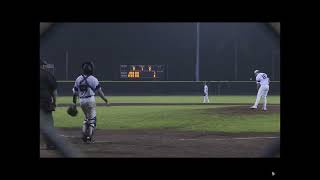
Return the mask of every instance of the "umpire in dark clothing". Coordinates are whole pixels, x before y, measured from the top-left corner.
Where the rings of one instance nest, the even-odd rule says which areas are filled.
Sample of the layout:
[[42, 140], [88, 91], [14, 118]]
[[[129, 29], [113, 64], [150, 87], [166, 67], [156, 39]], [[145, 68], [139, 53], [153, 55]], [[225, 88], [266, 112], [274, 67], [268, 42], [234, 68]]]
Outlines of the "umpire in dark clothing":
[[[40, 60], [40, 121], [45, 124], [53, 128], [54, 124], [53, 120], [52, 111], [55, 111], [56, 104], [57, 88], [57, 83], [55, 78], [49, 71], [48, 72], [46, 67], [47, 63], [44, 61]], [[46, 141], [47, 149], [51, 149], [52, 150], [57, 148], [47, 139], [45, 138], [43, 139]]]

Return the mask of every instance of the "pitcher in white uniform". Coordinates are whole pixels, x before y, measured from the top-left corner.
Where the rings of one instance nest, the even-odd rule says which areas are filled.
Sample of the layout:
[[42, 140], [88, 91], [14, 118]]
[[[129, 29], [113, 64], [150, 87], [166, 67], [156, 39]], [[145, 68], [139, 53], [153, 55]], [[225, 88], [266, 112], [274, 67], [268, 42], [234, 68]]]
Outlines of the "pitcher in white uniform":
[[83, 123], [82, 130], [82, 140], [87, 143], [93, 142], [93, 135], [96, 128], [96, 120], [97, 122], [96, 113], [96, 109], [95, 94], [97, 91], [99, 95], [108, 105], [108, 101], [105, 97], [98, 80], [97, 79], [97, 78], [92, 75], [93, 73], [94, 66], [92, 62], [86, 62], [82, 64], [82, 68], [83, 74], [78, 77], [75, 82], [73, 89], [73, 102], [76, 106], [77, 96], [79, 96], [80, 106], [85, 116]]
[[267, 97], [269, 89], [269, 79], [267, 74], [258, 71], [260, 70], [255, 70], [254, 73], [256, 77], [256, 79], [257, 87], [258, 91], [255, 103], [251, 108], [252, 109], [257, 109], [261, 96], [263, 100], [263, 106], [262, 110], [266, 111], [267, 109]]
[[204, 98], [203, 103], [209, 103], [208, 92], [208, 87], [206, 82], [204, 82]]

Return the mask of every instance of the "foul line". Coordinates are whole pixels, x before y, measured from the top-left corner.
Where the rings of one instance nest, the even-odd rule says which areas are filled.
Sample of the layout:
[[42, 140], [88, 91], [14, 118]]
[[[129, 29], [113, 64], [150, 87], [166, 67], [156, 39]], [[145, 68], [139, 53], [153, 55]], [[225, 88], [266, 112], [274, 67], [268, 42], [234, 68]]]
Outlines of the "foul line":
[[79, 136], [70, 136], [64, 135], [60, 135], [60, 136], [68, 138], [75, 138]]
[[[281, 137], [272, 136], [268, 136], [270, 137], [242, 137], [226, 138], [222, 138], [208, 139], [210, 140], [214, 140], [218, 141], [223, 140], [246, 140], [261, 139], [278, 139]], [[187, 139], [181, 138], [183, 139], [177, 139], [182, 141], [195, 140], [199, 140], [201, 139], [195, 139], [189, 138], [191, 139]], [[60, 136], [68, 138], [77, 138], [77, 136], [70, 136], [64, 135], [60, 135]], [[97, 143], [112, 142], [110, 141], [94, 141]], [[204, 138], [202, 139], [201, 140], [202, 140], [206, 139]]]
[[[281, 137], [238, 137], [236, 138], [223, 138], [209, 139], [212, 140], [245, 140], [260, 139], [276, 139]], [[178, 139], [181, 140], [201, 140], [199, 139]]]

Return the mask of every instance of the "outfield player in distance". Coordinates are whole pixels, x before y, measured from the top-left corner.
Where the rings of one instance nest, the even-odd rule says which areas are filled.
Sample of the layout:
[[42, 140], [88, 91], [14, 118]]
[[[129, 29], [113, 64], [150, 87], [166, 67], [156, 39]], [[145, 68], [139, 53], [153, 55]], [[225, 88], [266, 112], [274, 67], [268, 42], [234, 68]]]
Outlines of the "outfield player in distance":
[[257, 107], [259, 103], [261, 96], [263, 100], [263, 106], [262, 110], [266, 111], [267, 109], [267, 96], [269, 89], [269, 79], [265, 73], [259, 72], [259, 70], [255, 70], [254, 73], [256, 77], [256, 79], [257, 87], [258, 91], [255, 103], [251, 108], [252, 109], [257, 109]]
[[83, 74], [78, 77], [75, 82], [73, 89], [73, 102], [76, 106], [77, 96], [79, 96], [81, 109], [82, 109], [85, 116], [85, 118], [83, 122], [82, 131], [82, 140], [87, 143], [90, 143], [94, 141], [93, 136], [94, 132], [96, 128], [96, 120], [97, 122], [96, 114], [96, 110], [95, 93], [97, 92], [102, 99], [108, 104], [108, 100], [105, 97], [98, 80], [97, 79], [97, 78], [92, 75], [93, 73], [94, 66], [92, 62], [86, 62], [82, 64], [82, 68]]
[[206, 82], [204, 82], [204, 98], [203, 103], [209, 103], [208, 92], [208, 87]]

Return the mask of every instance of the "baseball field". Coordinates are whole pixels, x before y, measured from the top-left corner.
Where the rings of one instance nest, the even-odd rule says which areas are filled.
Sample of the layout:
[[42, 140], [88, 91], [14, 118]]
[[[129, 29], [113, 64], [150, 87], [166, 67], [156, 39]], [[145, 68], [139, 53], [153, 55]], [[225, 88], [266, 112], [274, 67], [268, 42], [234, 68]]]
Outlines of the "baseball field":
[[[268, 111], [262, 111], [261, 106], [256, 110], [249, 109], [255, 100], [256, 96], [209, 96], [210, 104], [202, 104], [203, 96], [107, 96], [111, 105], [105, 105], [99, 97], [96, 97], [97, 105], [97, 130], [95, 133], [95, 143], [91, 144], [84, 144], [81, 140], [81, 129], [83, 118], [83, 114], [79, 106], [79, 114], [75, 117], [71, 117], [67, 115], [66, 110], [68, 105], [72, 101], [72, 97], [58, 97], [56, 111], [53, 113], [55, 124], [60, 136], [77, 147], [89, 157], [262, 157], [267, 147], [269, 146], [280, 138], [280, 96], [268, 96]], [[56, 151], [45, 150], [43, 142], [40, 146], [40, 157], [59, 157]]]

